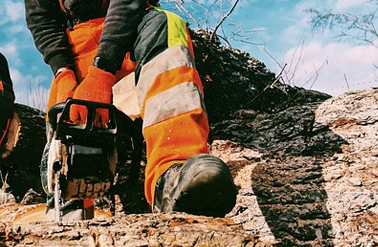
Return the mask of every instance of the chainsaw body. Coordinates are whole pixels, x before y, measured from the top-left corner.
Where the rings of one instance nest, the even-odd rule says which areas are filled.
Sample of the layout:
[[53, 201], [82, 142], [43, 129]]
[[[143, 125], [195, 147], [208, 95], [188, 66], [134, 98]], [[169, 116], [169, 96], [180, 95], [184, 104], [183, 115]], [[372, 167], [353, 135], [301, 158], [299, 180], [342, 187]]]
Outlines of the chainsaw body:
[[[111, 188], [115, 183], [117, 165], [131, 165], [130, 173], [138, 174], [142, 148], [142, 143], [143, 139], [141, 133], [128, 116], [116, 109], [113, 105], [77, 100], [68, 100], [67, 102], [53, 106], [49, 112], [49, 122], [53, 131], [53, 137], [51, 141], [48, 157], [47, 182], [48, 192], [54, 194], [55, 207], [59, 207], [60, 203], [64, 200], [78, 200], [102, 198]], [[72, 105], [79, 105], [87, 109], [87, 118], [85, 124], [78, 124], [72, 123], [69, 119], [69, 113]], [[110, 121], [107, 124], [107, 128], [100, 128], [95, 126], [94, 121], [97, 109], [108, 109]], [[122, 156], [118, 160], [117, 146], [122, 145]], [[122, 160], [123, 164], [119, 164], [119, 160]]]
[[[59, 197], [64, 200], [79, 199], [94, 199], [103, 197], [113, 184], [117, 162], [116, 140], [117, 130], [117, 125], [115, 115], [116, 109], [111, 105], [102, 104], [93, 102], [71, 100], [64, 104], [59, 104], [51, 108], [49, 112], [49, 117], [50, 123], [54, 132], [54, 136], [50, 146], [48, 161], [48, 192], [56, 194], [56, 187], [59, 186]], [[69, 119], [70, 106], [76, 104], [86, 108], [88, 112], [85, 124], [74, 124]], [[94, 126], [95, 111], [100, 108], [104, 108], [109, 110], [110, 120], [106, 129]]]

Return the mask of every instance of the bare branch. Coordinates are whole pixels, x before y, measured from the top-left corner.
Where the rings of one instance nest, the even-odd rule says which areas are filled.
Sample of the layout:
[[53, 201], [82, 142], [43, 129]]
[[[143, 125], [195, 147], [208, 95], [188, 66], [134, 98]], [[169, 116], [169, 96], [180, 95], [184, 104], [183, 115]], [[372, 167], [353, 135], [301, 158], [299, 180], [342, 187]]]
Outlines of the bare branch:
[[248, 106], [249, 105], [259, 97], [263, 93], [269, 88], [273, 87], [281, 78], [282, 77], [282, 73], [283, 73], [287, 65], [288, 64], [285, 64], [278, 75], [277, 75], [275, 80], [269, 84], [259, 93], [255, 96], [252, 100], [245, 104], [245, 106]]
[[[179, 11], [185, 20], [194, 25], [199, 29], [210, 33], [209, 39], [213, 41], [218, 37], [223, 43], [230, 47], [230, 40], [256, 45], [256, 42], [253, 42], [250, 34], [253, 32], [266, 31], [264, 30], [245, 30], [241, 25], [246, 22], [246, 17], [239, 24], [235, 23], [231, 17], [233, 12], [240, 2], [240, 0], [211, 0], [207, 1], [199, 0], [161, 0], [162, 5], [168, 6], [168, 9], [175, 10], [179, 10]], [[230, 23], [231, 28], [225, 26]]]
[[213, 40], [214, 36], [218, 29], [222, 24], [234, 10], [236, 7], [239, 1], [240, 0], [236, 0], [228, 12], [228, 13], [225, 14], [222, 18], [217, 24], [214, 29], [213, 33], [211, 35], [210, 39]]
[[327, 29], [334, 31], [338, 27], [342, 28], [337, 37], [340, 38], [349, 38], [357, 41], [360, 43], [364, 43], [378, 47], [374, 42], [378, 37], [378, 33], [376, 28], [375, 23], [377, 19], [376, 12], [377, 10], [369, 12], [368, 14], [360, 15], [354, 15], [346, 13], [334, 13], [330, 10], [325, 10], [322, 12], [318, 10], [314, 9], [309, 9], [305, 11], [312, 16], [310, 23], [312, 27], [313, 31], [321, 31], [323, 32]]
[[184, 1], [180, 0], [176, 0], [176, 5], [177, 3], [178, 8], [185, 12], [185, 15], [186, 13], [193, 22], [194, 22], [198, 29], [203, 30], [202, 26], [197, 21], [192, 15], [184, 6]]
[[[280, 62], [279, 63], [275, 57], [273, 57], [273, 56], [265, 47], [264, 45], [263, 45], [259, 47], [262, 49], [263, 49], [263, 51], [278, 65], [281, 70], [281, 74], [284, 73], [285, 73], [286, 77], [289, 77], [286, 75], [286, 71], [284, 69], [287, 65], [286, 63], [283, 67]], [[283, 80], [285, 79], [281, 76], [281, 77]], [[289, 83], [291, 82], [287, 83], [287, 84], [291, 84]], [[285, 81], [284, 82], [285, 84]]]
[[327, 63], [328, 65], [328, 60], [325, 60], [322, 65], [318, 68], [314, 67], [314, 74], [301, 86], [303, 87], [307, 84], [311, 82], [312, 82], [309, 88], [312, 89], [315, 84], [316, 83], [318, 78], [320, 74], [320, 72]]

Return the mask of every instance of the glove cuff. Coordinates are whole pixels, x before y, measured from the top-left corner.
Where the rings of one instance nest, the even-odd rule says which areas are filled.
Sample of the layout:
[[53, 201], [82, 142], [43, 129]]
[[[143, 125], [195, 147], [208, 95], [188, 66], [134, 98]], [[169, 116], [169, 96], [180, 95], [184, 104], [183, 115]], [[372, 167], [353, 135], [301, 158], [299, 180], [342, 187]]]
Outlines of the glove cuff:
[[55, 78], [53, 83], [56, 83], [57, 89], [56, 98], [56, 102], [51, 103], [53, 104], [61, 102], [65, 102], [68, 98], [72, 98], [73, 94], [74, 91], [77, 85], [76, 77], [74, 72], [70, 69], [66, 69], [61, 71], [57, 77]]
[[117, 70], [117, 66], [108, 59], [101, 57], [97, 57], [94, 59], [93, 66], [94, 66], [105, 71], [113, 74], [113, 75], [115, 74]]
[[59, 82], [63, 80], [67, 82], [68, 81], [74, 81], [76, 84], [76, 77], [73, 71], [74, 70], [72, 70], [68, 68], [62, 68], [58, 70], [60, 72], [55, 75], [55, 79], [59, 85]]
[[73, 72], [70, 68], [66, 67], [62, 67], [58, 69], [54, 75], [55, 79], [56, 78], [61, 74], [66, 74], [70, 72], [71, 71]]

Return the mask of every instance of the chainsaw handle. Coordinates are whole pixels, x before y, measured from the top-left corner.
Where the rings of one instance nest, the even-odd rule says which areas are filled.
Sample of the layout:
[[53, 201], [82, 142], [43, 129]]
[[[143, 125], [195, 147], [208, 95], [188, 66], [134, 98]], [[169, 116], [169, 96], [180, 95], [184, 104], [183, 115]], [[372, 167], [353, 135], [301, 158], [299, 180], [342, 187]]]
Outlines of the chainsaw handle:
[[[98, 143], [100, 145], [114, 145], [117, 132], [117, 110], [114, 105], [73, 99], [70, 99], [66, 102], [57, 104], [51, 107], [48, 113], [49, 121], [52, 127], [53, 131], [56, 131], [56, 139], [65, 141], [86, 144], [92, 142]], [[85, 124], [76, 124], [69, 119], [71, 105], [79, 105], [85, 107], [87, 111], [87, 118]], [[96, 109], [105, 109], [109, 110], [109, 120], [107, 128], [99, 128], [93, 125], [96, 113]]]
[[[109, 109], [109, 115], [114, 114], [115, 110], [114, 105], [88, 101], [74, 99], [70, 99], [66, 102], [58, 103], [50, 108], [48, 115], [49, 122], [54, 130], [56, 130], [58, 122], [63, 124], [63, 121], [69, 121], [69, 117], [70, 109], [71, 105], [80, 105], [86, 107], [87, 111], [88, 111], [87, 116], [86, 124], [84, 129], [93, 129], [93, 125], [96, 111], [96, 109]], [[62, 113], [61, 120], [58, 121], [58, 114]], [[113, 119], [110, 115], [110, 120], [114, 122], [115, 118], [113, 115]]]
[[[115, 114], [116, 109], [114, 105], [97, 102], [93, 102], [89, 101], [74, 99], [70, 99], [66, 102], [59, 121], [59, 125], [65, 122], [69, 122], [70, 120], [69, 116], [71, 107], [73, 105], [77, 105], [84, 106], [87, 110], [87, 118], [85, 124], [80, 126], [81, 129], [84, 129], [89, 131], [94, 129], [94, 122], [96, 114], [96, 110], [99, 109], [108, 109], [109, 111], [109, 117], [110, 121], [109, 123], [110, 129], [116, 128], [116, 123], [114, 114]], [[76, 125], [75, 124], [76, 128], [80, 128]]]
[[62, 112], [66, 105], [66, 103], [62, 102], [63, 103], [59, 103], [51, 107], [49, 111], [48, 112], [48, 118], [50, 125], [51, 125], [53, 130], [55, 131], [57, 127], [57, 125], [58, 119], [57, 121], [58, 114]]

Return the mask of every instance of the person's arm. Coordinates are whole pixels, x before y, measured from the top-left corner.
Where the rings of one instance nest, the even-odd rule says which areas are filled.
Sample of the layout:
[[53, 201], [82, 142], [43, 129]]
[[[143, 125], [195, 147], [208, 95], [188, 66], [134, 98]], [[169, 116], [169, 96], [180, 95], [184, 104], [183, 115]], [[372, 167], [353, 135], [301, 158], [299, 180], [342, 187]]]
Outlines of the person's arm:
[[[89, 67], [87, 76], [75, 90], [73, 98], [83, 100], [110, 104], [112, 96], [112, 86], [116, 83], [116, 79], [115, 75], [116, 71], [120, 69], [125, 56], [126, 52], [131, 51], [137, 35], [137, 27], [142, 19], [145, 10], [147, 6], [147, 0], [110, 0], [110, 4], [107, 13], [98, 51], [94, 60], [93, 65]], [[70, 119], [75, 122], [85, 122], [87, 114], [86, 110], [79, 106], [72, 105], [70, 113]], [[95, 126], [105, 127], [109, 119], [109, 114], [107, 109], [98, 109], [96, 112]]]
[[42, 54], [45, 62], [49, 64], [54, 74], [62, 67], [73, 67], [72, 56], [70, 51], [71, 49], [69, 45], [67, 36], [65, 32], [66, 26], [66, 19], [60, 8], [58, 1], [50, 0], [24, 0], [25, 4], [26, 18], [27, 25], [33, 37], [36, 47]]
[[112, 73], [116, 70], [120, 69], [126, 52], [131, 51], [136, 37], [137, 27], [141, 20], [147, 5], [147, 0], [110, 0], [110, 3], [106, 17], [105, 23], [94, 65], [104, 70]]
[[3, 96], [14, 102], [15, 98], [15, 96], [13, 88], [13, 83], [10, 76], [10, 72], [8, 64], [8, 62], [5, 56], [0, 52], [0, 96]]

